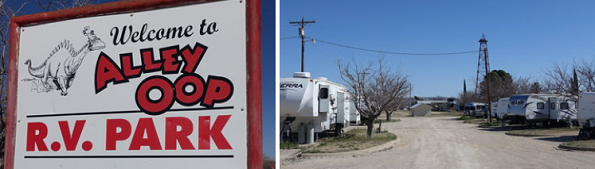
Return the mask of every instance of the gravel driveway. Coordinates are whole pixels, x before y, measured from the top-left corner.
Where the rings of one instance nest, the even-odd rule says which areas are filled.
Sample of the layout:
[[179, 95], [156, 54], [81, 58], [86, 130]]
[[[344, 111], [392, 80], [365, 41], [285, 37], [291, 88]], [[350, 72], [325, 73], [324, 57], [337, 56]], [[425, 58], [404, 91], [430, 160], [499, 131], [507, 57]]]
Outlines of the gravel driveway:
[[290, 153], [285, 153], [290, 150], [281, 150], [281, 169], [301, 169], [334, 168], [340, 169], [353, 168], [402, 168], [406, 169], [417, 168], [454, 168], [458, 169], [497, 168], [582, 168], [595, 168], [595, 152], [565, 151], [556, 148], [563, 141], [574, 139], [572, 135], [542, 137], [518, 137], [504, 135], [505, 131], [495, 131], [491, 129], [476, 128], [477, 124], [465, 124], [453, 117], [403, 117], [401, 122], [393, 123], [384, 123], [382, 127], [396, 134], [400, 139], [390, 150], [368, 153], [349, 155], [312, 157], [304, 158], [293, 158]]

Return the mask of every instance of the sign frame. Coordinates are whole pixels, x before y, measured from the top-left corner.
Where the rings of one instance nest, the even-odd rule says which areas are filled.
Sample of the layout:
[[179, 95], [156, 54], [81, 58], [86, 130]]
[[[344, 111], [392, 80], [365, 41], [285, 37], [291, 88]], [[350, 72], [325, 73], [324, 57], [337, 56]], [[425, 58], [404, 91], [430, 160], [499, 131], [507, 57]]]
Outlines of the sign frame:
[[[10, 25], [10, 38], [8, 83], [6, 119], [5, 154], [4, 164], [6, 169], [13, 169], [15, 157], [16, 125], [16, 114], [18, 83], [18, 64], [20, 33], [21, 27], [50, 23], [60, 21], [82, 18], [117, 14], [150, 10], [154, 9], [174, 7], [195, 4], [215, 2], [220, 0], [147, 0], [134, 1], [123, 1], [100, 4], [83, 7], [19, 16], [11, 18]], [[261, 57], [261, 29], [260, 0], [240, 0], [246, 2], [246, 58], [247, 102], [247, 158], [247, 168], [257, 169], [262, 167], [262, 96]]]

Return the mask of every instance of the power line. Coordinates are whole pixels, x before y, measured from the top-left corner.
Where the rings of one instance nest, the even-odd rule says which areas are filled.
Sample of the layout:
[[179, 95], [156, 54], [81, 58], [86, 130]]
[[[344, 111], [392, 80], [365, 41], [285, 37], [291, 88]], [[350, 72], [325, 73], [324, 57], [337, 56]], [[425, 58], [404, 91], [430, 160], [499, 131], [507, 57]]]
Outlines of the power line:
[[280, 38], [280, 40], [285, 40], [290, 39], [301, 38], [298, 36], [294, 36], [292, 37], [288, 37]]
[[346, 48], [359, 50], [364, 51], [389, 54], [400, 55], [402, 55], [425, 56], [447, 55], [453, 55], [464, 54], [473, 53], [477, 53], [480, 51], [468, 51], [456, 52], [436, 53], [411, 53], [403, 52], [387, 51], [377, 50], [364, 48], [351, 46], [336, 43], [318, 39], [310, 38], [312, 37], [306, 37], [313, 40], [316, 42], [319, 42], [327, 44]]

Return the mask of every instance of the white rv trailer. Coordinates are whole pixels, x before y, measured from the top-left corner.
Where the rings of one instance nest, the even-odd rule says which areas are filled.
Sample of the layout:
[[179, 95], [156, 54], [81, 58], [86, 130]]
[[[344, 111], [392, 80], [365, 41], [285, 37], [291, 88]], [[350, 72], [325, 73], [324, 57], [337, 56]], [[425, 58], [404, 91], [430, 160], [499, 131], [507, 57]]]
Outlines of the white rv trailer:
[[579, 93], [578, 112], [577, 119], [579, 124], [581, 127], [581, 129], [579, 133], [578, 138], [584, 140], [584, 139], [588, 139], [595, 138], [595, 92], [589, 92], [585, 93]]
[[464, 108], [464, 115], [478, 117], [483, 117], [485, 114], [487, 110], [487, 104], [483, 103], [477, 103], [473, 102], [471, 103], [467, 103]]
[[531, 123], [538, 122], [563, 122], [576, 121], [577, 114], [576, 101], [574, 98], [557, 94], [523, 94], [519, 95], [514, 95], [509, 98], [508, 110], [504, 118], [509, 118], [512, 123], [520, 122], [522, 123], [527, 122]]
[[280, 119], [283, 123], [281, 129], [284, 134], [282, 137], [297, 135], [297, 139], [299, 143], [312, 143], [315, 139], [315, 134], [329, 130], [335, 130], [335, 134], [339, 134], [343, 127], [347, 127], [351, 119], [350, 98], [348, 91], [344, 86], [330, 81], [325, 78], [310, 78], [310, 72], [296, 72], [292, 78], [280, 78]]
[[361, 124], [361, 117], [359, 111], [355, 108], [355, 104], [353, 104], [350, 100], [349, 109], [350, 112], [349, 117], [350, 118], [349, 120], [350, 124], [358, 125]]
[[509, 98], [503, 98], [499, 99], [496, 105], [496, 117], [501, 120], [504, 119], [504, 115], [507, 113], [508, 109]]
[[492, 102], [491, 105], [491, 114], [492, 112], [491, 116], [493, 117], [497, 117], [496, 111], [497, 113], [498, 102]]

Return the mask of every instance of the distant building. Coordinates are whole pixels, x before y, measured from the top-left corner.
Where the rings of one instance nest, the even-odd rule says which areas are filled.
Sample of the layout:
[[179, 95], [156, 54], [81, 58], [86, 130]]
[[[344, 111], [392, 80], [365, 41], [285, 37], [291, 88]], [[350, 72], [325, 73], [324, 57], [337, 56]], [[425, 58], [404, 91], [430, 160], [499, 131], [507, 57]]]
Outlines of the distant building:
[[413, 117], [425, 116], [429, 116], [431, 111], [431, 106], [421, 103], [417, 103], [417, 104], [413, 106], [410, 108], [410, 112]]
[[411, 104], [416, 104], [421, 103], [430, 106], [432, 111], [459, 111], [458, 101], [456, 98], [436, 97], [415, 97], [419, 99], [421, 100], [415, 100], [415, 98], [410, 99], [414, 102]]

